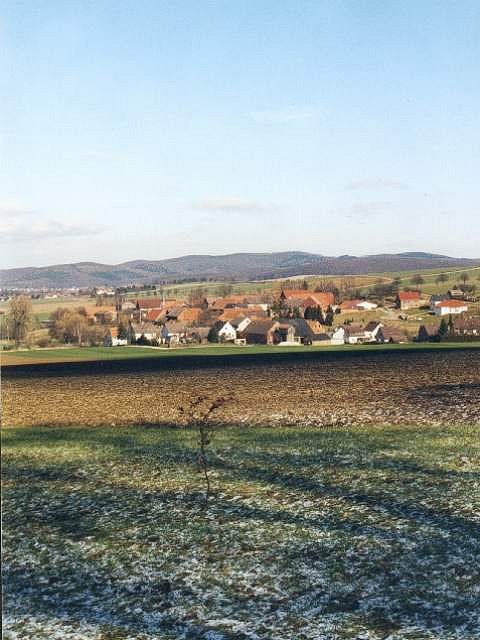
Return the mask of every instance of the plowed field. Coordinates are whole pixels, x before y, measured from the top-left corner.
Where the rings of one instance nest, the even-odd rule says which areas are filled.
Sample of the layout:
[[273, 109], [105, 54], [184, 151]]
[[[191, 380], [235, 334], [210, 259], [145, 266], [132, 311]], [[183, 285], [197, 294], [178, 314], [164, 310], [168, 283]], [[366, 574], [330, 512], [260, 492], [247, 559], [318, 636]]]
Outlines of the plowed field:
[[171, 424], [178, 421], [180, 407], [191, 395], [209, 393], [215, 396], [233, 392], [234, 400], [223, 408], [216, 418], [224, 423], [261, 425], [288, 424], [324, 425], [345, 424], [427, 424], [431, 425], [480, 424], [480, 353], [476, 351], [449, 352], [418, 352], [383, 354], [364, 354], [360, 357], [325, 358], [310, 362], [302, 362], [245, 364], [197, 369], [190, 368], [98, 374], [87, 374], [43, 377], [39, 375], [3, 380], [3, 424], [13, 426], [54, 425], [104, 425]]

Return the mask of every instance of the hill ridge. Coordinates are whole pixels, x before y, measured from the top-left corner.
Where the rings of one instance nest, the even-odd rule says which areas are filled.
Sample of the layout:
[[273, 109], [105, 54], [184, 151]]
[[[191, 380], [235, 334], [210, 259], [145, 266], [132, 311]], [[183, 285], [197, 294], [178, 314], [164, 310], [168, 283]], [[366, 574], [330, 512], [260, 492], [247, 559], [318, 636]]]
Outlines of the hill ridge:
[[471, 267], [480, 264], [480, 260], [461, 258], [422, 252], [385, 253], [360, 256], [343, 255], [336, 257], [302, 251], [283, 251], [279, 252], [240, 252], [220, 255], [194, 254], [161, 260], [138, 259], [111, 265], [89, 261], [52, 265], [41, 267], [25, 267], [0, 270], [0, 285], [4, 288], [63, 288], [74, 287], [119, 286], [134, 284], [208, 279], [213, 280], [259, 280], [306, 275], [349, 275], [413, 270], [430, 268]]

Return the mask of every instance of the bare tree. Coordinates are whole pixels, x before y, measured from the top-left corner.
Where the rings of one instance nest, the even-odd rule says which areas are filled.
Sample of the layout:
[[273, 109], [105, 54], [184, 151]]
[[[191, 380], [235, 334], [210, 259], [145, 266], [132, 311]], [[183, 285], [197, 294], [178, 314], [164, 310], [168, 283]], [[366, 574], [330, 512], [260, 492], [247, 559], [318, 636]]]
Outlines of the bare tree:
[[209, 473], [209, 465], [208, 448], [211, 443], [215, 428], [212, 418], [213, 414], [221, 408], [225, 404], [233, 399], [233, 394], [214, 398], [207, 395], [201, 395], [189, 399], [185, 406], [181, 406], [178, 411], [182, 414], [184, 425], [195, 428], [197, 435], [197, 462], [200, 470], [204, 477], [206, 490], [205, 491], [205, 506], [207, 506], [211, 492], [211, 485]]
[[27, 336], [33, 321], [32, 304], [30, 298], [27, 296], [17, 296], [10, 301], [6, 317], [6, 322], [9, 336], [14, 340], [16, 348], [27, 338]]
[[437, 277], [435, 281], [437, 283], [443, 283], [447, 281], [448, 280], [448, 276], [444, 273], [440, 273]]
[[412, 276], [410, 280], [410, 283], [414, 285], [420, 285], [424, 283], [424, 279], [422, 275], [420, 274], [416, 274]]

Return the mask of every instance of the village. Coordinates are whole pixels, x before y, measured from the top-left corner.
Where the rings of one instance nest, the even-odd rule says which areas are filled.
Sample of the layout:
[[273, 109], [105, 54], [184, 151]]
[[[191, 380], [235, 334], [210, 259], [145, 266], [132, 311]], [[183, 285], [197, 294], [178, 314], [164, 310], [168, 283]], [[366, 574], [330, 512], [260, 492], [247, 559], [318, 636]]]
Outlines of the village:
[[294, 346], [393, 343], [424, 342], [445, 340], [464, 341], [479, 339], [480, 333], [480, 317], [477, 304], [460, 289], [452, 289], [441, 295], [427, 295], [418, 290], [399, 290], [388, 299], [339, 299], [337, 292], [310, 290], [305, 282], [298, 288], [286, 288], [258, 293], [230, 293], [213, 296], [197, 290], [184, 297], [155, 297], [155, 290], [142, 297], [126, 296], [115, 292], [97, 291], [97, 305], [93, 307], [57, 308], [41, 323], [45, 334], [48, 329], [48, 338], [39, 346], [49, 346], [52, 341], [67, 344], [112, 347], [131, 345], [171, 348], [179, 346], [208, 344]]

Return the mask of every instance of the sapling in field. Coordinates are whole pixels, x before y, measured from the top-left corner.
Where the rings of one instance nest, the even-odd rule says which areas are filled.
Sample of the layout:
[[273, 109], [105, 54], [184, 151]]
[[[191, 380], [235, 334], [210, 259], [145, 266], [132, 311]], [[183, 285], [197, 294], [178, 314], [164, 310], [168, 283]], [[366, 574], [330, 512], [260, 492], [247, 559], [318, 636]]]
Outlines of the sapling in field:
[[179, 410], [183, 417], [183, 421], [185, 425], [195, 428], [197, 436], [197, 460], [199, 468], [205, 480], [205, 506], [207, 506], [211, 492], [211, 485], [209, 473], [209, 465], [208, 448], [211, 443], [215, 428], [215, 424], [212, 421], [212, 415], [224, 405], [232, 400], [233, 395], [220, 396], [215, 398], [207, 395], [201, 395], [190, 398], [185, 406], [181, 406]]

